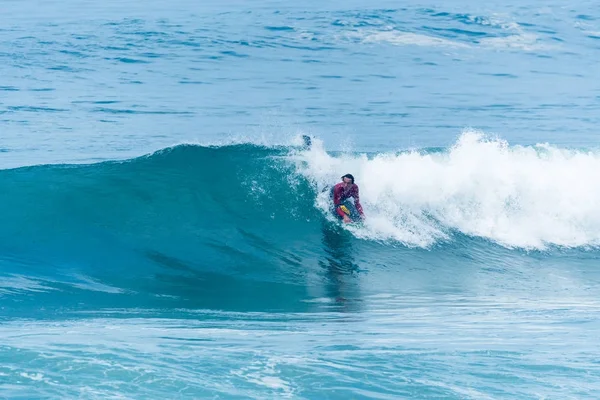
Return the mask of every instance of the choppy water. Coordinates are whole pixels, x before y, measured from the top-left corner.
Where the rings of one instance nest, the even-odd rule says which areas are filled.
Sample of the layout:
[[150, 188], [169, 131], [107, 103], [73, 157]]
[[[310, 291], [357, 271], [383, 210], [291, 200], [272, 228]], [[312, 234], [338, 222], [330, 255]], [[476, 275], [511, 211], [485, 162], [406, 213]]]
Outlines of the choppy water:
[[[271, 2], [196, 3], [183, 1], [82, 3], [4, 2], [0, 16], [0, 398], [337, 398], [566, 399], [597, 398], [600, 390], [599, 297], [600, 196], [598, 131], [600, 14], [594, 2], [488, 4], [459, 1], [440, 3], [344, 2], [299, 4]], [[341, 227], [328, 213], [327, 188], [348, 171], [356, 176], [367, 218], [363, 227]], [[308, 150], [301, 147], [300, 134], [313, 135], [315, 145]]]

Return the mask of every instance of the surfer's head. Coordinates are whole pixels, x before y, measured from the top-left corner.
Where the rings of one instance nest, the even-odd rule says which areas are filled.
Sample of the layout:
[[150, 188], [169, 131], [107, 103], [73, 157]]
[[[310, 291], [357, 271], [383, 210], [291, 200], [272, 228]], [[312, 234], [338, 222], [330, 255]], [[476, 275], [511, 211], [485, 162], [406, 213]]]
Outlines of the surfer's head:
[[355, 184], [354, 183], [354, 178], [352, 174], [347, 174], [341, 177], [341, 178], [343, 182], [347, 185]]

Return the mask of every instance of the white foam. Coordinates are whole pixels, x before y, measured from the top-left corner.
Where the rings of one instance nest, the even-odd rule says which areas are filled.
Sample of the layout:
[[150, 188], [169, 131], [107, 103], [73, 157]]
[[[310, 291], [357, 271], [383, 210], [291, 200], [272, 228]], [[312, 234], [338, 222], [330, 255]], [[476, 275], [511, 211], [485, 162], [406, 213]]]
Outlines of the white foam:
[[362, 43], [385, 43], [395, 45], [407, 46], [412, 45], [426, 47], [461, 48], [473, 48], [478, 47], [490, 49], [517, 49], [525, 51], [550, 50], [558, 48], [560, 46], [545, 43], [536, 35], [532, 33], [524, 32], [518, 24], [510, 24], [503, 28], [514, 33], [504, 36], [491, 37], [479, 39], [479, 42], [472, 45], [438, 37], [408, 32], [396, 31], [368, 32], [360, 32], [349, 34], [346, 37], [356, 37], [360, 38]]
[[521, 33], [502, 37], [484, 38], [480, 40], [480, 44], [486, 47], [498, 49], [508, 48], [513, 49], [518, 49], [526, 51], [549, 50], [557, 48], [557, 46], [543, 43], [539, 37], [530, 33]]
[[73, 278], [77, 279], [79, 282], [71, 282], [71, 286], [79, 288], [84, 290], [88, 290], [109, 293], [115, 294], [124, 293], [124, 290], [114, 287], [105, 284], [97, 281], [89, 277], [79, 274], [73, 274]]
[[40, 373], [39, 373], [32, 374], [24, 373], [19, 374], [23, 377], [36, 381], [42, 381], [44, 377], [44, 375]]
[[3, 276], [0, 282], [0, 297], [4, 294], [12, 294], [17, 291], [43, 292], [48, 291], [55, 290], [57, 289], [45, 285], [43, 281], [29, 278], [24, 276], [18, 275], [10, 275], [6, 276]]
[[427, 47], [452, 47], [465, 48], [469, 47], [468, 45], [461, 43], [437, 37], [407, 32], [395, 31], [386, 31], [382, 32], [372, 32], [364, 34], [363, 43], [384, 42], [396, 45], [411, 45]]
[[[600, 245], [600, 182], [597, 178], [597, 172], [600, 168], [600, 153], [570, 150], [544, 144], [529, 147], [511, 146], [504, 140], [486, 137], [482, 132], [465, 131], [452, 148], [443, 153], [421, 154], [417, 152], [380, 154], [369, 158], [365, 155], [347, 154], [335, 158], [325, 152], [322, 143], [316, 141], [311, 151], [300, 154], [299, 170], [316, 184], [319, 190], [340, 181], [340, 176], [346, 173], [353, 173], [360, 188], [360, 197], [367, 216], [365, 228], [349, 228], [358, 236], [379, 240], [396, 240], [410, 246], [426, 247], [449, 238], [455, 230], [471, 236], [486, 238], [508, 247], [543, 249], [549, 245], [572, 247]], [[328, 194], [327, 190], [319, 194], [315, 204], [328, 216]]]
[[283, 397], [287, 398], [292, 396], [294, 392], [294, 389], [289, 382], [279, 377], [280, 372], [276, 367], [279, 362], [274, 359], [265, 362], [259, 361], [235, 371], [230, 371], [232, 375], [240, 377], [249, 382], [278, 392], [278, 397]]
[[502, 36], [482, 38], [479, 42], [481, 47], [494, 49], [516, 49], [526, 51], [550, 50], [559, 48], [560, 46], [544, 42], [538, 35], [526, 31], [521, 25], [515, 22], [509, 15], [493, 14], [489, 17], [484, 17], [477, 20], [480, 25], [486, 25], [497, 28], [508, 34]]
[[508, 49], [516, 49], [526, 51], [550, 50], [559, 48], [559, 45], [547, 43], [534, 33], [528, 32], [519, 24], [511, 20], [510, 16], [495, 14], [488, 17], [473, 16], [469, 17], [471, 23], [494, 28], [500, 31], [503, 35], [483, 38], [471, 44], [439, 37], [416, 33], [397, 30], [393, 27], [387, 26], [382, 30], [359, 30], [346, 33], [344, 37], [352, 39], [357, 39], [364, 43], [382, 43], [406, 46], [412, 45], [426, 47], [461, 48], [479, 48], [499, 50]]

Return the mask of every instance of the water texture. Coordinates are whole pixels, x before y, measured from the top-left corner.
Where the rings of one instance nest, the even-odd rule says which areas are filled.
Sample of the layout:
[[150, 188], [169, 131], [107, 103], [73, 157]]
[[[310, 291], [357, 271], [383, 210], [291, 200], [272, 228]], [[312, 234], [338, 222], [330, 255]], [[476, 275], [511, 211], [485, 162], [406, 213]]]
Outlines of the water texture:
[[[0, 6], [0, 398], [399, 399], [592, 399], [600, 393], [600, 300], [600, 185], [599, 104], [600, 11], [594, 2], [359, 2], [194, 1], [56, 2], [6, 0]], [[362, 225], [342, 225], [329, 213], [329, 188], [348, 172], [355, 176], [367, 218]], [[311, 148], [303, 147], [302, 134], [313, 137]]]

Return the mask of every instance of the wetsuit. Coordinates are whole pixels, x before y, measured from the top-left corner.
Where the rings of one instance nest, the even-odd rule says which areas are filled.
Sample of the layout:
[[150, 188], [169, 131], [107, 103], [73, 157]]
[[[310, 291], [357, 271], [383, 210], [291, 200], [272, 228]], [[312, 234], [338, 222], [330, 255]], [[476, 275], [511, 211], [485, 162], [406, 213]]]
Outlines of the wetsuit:
[[[341, 205], [346, 205], [351, 211], [350, 217], [354, 219], [364, 216], [363, 210], [359, 198], [359, 190], [358, 185], [352, 184], [348, 189], [344, 188], [344, 184], [340, 182], [333, 187], [331, 191], [331, 194], [333, 201], [334, 212], [341, 218], [346, 215], [340, 208]], [[347, 199], [352, 198], [354, 199], [354, 204]]]

